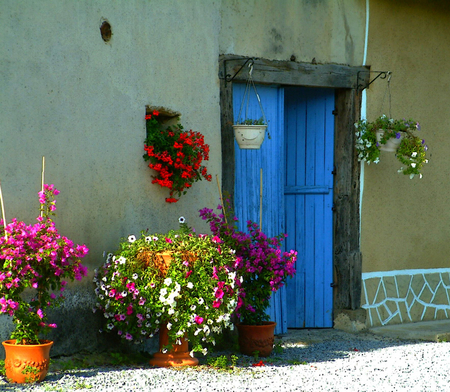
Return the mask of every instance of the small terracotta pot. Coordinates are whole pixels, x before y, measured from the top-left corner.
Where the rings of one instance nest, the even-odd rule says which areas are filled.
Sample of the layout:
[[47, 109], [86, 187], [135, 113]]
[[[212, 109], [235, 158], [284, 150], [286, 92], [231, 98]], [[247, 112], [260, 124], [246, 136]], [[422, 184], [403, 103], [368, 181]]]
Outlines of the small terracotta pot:
[[5, 366], [6, 376], [9, 381], [15, 383], [29, 383], [41, 381], [46, 377], [49, 368], [50, 358], [50, 350], [53, 344], [53, 341], [45, 340], [41, 340], [39, 345], [17, 345], [15, 340], [7, 340], [2, 343], [5, 349], [6, 356], [5, 359]]
[[236, 326], [238, 330], [238, 340], [241, 353], [246, 355], [253, 356], [257, 350], [259, 357], [266, 357], [270, 355], [273, 349], [274, 341], [274, 331], [276, 324], [275, 322], [265, 322], [261, 325], [253, 325], [237, 324]]
[[198, 365], [198, 359], [190, 356], [188, 344], [188, 340], [184, 338], [181, 339], [182, 345], [173, 345], [171, 349], [166, 352], [163, 352], [164, 347], [168, 345], [169, 341], [168, 336], [168, 332], [166, 322], [160, 327], [159, 338], [159, 352], [153, 354], [153, 358], [149, 360], [150, 365], [157, 367], [173, 367], [190, 366], [194, 366]]

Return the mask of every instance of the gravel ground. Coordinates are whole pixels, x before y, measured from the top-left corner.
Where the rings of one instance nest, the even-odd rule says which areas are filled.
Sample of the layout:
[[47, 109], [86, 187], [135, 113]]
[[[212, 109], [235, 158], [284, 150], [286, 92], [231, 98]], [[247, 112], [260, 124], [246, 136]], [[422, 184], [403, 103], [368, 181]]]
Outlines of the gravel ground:
[[263, 359], [264, 366], [252, 366], [261, 360], [237, 354], [239, 358], [236, 367], [231, 371], [213, 369], [204, 365], [192, 368], [178, 369], [151, 368], [146, 365], [131, 367], [100, 367], [92, 369], [83, 369], [60, 372], [51, 369], [46, 379], [40, 384], [21, 386], [7, 384], [5, 380], [0, 380], [0, 391], [112, 391], [116, 392], [143, 391], [317, 391], [450, 391], [450, 376], [448, 371], [450, 356], [450, 343], [436, 343], [387, 339], [368, 333], [351, 334], [335, 330], [293, 330], [283, 337], [270, 357]]

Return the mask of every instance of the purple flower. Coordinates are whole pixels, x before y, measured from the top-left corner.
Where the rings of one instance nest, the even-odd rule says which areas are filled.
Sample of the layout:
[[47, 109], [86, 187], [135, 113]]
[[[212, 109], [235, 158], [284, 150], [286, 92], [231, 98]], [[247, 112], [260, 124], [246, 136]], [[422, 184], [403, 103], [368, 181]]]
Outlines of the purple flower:
[[400, 131], [399, 133], [398, 131], [396, 134], [396, 139], [400, 139], [401, 135]]

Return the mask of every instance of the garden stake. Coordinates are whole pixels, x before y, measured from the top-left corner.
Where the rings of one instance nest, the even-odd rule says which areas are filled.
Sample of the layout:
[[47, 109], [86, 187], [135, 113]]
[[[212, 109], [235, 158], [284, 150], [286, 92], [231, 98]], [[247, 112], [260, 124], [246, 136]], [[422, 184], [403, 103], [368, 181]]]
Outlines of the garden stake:
[[218, 176], [216, 173], [216, 178], [219, 194], [220, 200], [224, 215], [225, 222], [227, 225], [227, 219], [226, 214], [225, 207], [223, 203], [223, 198], [219, 182]]
[[263, 170], [264, 169], [260, 168], [260, 226], [259, 224], [261, 233], [262, 231], [262, 204], [263, 186]]
[[4, 208], [4, 204], [1, 187], [1, 182], [0, 184], [0, 199], [2, 214], [3, 224], [5, 228], [5, 239], [7, 240], [8, 238], [6, 230], [6, 220]]
[[[45, 156], [43, 156], [42, 159], [42, 165], [41, 182], [41, 192], [44, 192], [44, 186], [45, 168]], [[41, 205], [40, 217], [42, 218], [43, 216], [43, 206]]]

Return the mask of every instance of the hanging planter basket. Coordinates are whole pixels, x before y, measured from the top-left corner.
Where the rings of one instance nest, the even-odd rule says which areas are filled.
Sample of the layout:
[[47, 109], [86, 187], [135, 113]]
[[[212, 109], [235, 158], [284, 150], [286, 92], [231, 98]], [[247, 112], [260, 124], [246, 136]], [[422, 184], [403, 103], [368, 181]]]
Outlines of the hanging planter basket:
[[[381, 151], [392, 152], [396, 152], [398, 148], [400, 145], [402, 139], [403, 139], [405, 135], [404, 131], [399, 133], [401, 134], [399, 138], [392, 138], [388, 139], [386, 143], [384, 144], [379, 143], [379, 147]], [[376, 131], [377, 142], [380, 142], [384, 134], [384, 130], [380, 130]]]
[[264, 140], [267, 127], [267, 125], [249, 125], [242, 124], [238, 125], [233, 125], [234, 133], [236, 140], [238, 144], [241, 149], [260, 149], [261, 145]]
[[[256, 87], [252, 78], [253, 62], [249, 63], [250, 70], [249, 75], [240, 108], [236, 124], [233, 125], [234, 133], [238, 146], [242, 149], [259, 149], [264, 140], [268, 125], [262, 105], [260, 97], [256, 89]], [[259, 119], [250, 119], [248, 116], [248, 109], [250, 97], [250, 93], [252, 88], [256, 96], [262, 115]], [[268, 136], [270, 140], [270, 135], [268, 132]]]

